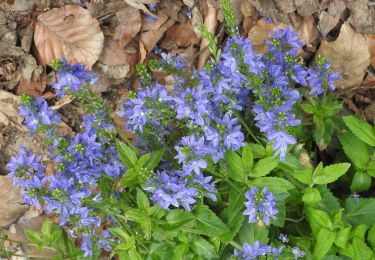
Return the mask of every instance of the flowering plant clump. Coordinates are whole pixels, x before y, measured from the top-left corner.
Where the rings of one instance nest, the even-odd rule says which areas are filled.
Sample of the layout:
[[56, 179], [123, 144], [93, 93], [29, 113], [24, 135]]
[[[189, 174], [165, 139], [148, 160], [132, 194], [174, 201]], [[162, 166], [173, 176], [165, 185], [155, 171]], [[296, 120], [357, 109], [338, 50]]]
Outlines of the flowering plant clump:
[[[188, 72], [183, 58], [161, 52], [161, 60], [153, 60], [137, 66], [141, 87], [138, 91], [130, 90], [118, 114], [125, 120], [125, 128], [135, 136], [130, 140], [111, 119], [109, 106], [106, 101], [93, 93], [90, 87], [98, 78], [80, 64], [70, 64], [63, 59], [55, 61], [51, 66], [56, 70], [57, 80], [52, 86], [58, 99], [68, 95], [79, 101], [84, 111], [81, 131], [69, 137], [60, 130], [62, 120], [58, 111], [52, 110], [43, 98], [21, 97], [20, 114], [31, 134], [44, 136], [50, 153], [48, 159], [39, 157], [23, 146], [8, 164], [9, 175], [15, 186], [22, 188], [23, 202], [53, 217], [62, 229], [48, 221], [43, 224], [40, 233], [26, 231], [31, 244], [41, 248], [55, 249], [58, 259], [97, 259], [104, 254], [121, 259], [361, 259], [372, 259], [375, 246], [375, 199], [369, 197], [374, 166], [375, 129], [354, 116], [339, 116], [343, 105], [334, 92], [338, 75], [327, 60], [319, 56], [311, 67], [306, 67], [299, 53], [304, 44], [291, 28], [279, 29], [270, 33], [270, 39], [264, 41], [268, 48], [266, 53], [256, 53], [249, 39], [240, 36], [229, 0], [222, 0], [223, 12], [228, 29], [228, 37], [221, 47], [215, 37], [202, 26], [201, 33], [208, 40], [212, 58], [204, 69]], [[167, 86], [153, 80], [150, 72], [156, 70], [173, 75], [173, 85]], [[335, 151], [332, 157], [323, 158], [328, 149]], [[149, 3], [150, 9], [159, 7]]]

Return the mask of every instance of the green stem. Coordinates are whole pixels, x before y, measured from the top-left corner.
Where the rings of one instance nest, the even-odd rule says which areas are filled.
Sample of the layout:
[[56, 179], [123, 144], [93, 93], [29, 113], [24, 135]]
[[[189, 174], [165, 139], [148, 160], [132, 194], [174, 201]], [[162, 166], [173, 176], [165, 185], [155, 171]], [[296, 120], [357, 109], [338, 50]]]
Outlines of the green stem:
[[234, 241], [230, 241], [229, 244], [230, 244], [234, 247], [242, 251], [242, 246], [238, 244], [238, 243]]
[[298, 219], [285, 218], [285, 221], [294, 222], [294, 223], [298, 223], [305, 219], [304, 215], [303, 217], [302, 217]]
[[248, 126], [244, 120], [241, 116], [237, 111], [234, 111], [234, 112], [239, 120], [240, 120], [241, 123], [244, 127], [248, 133], [258, 144], [263, 146], [263, 145], [260, 141], [254, 134]]

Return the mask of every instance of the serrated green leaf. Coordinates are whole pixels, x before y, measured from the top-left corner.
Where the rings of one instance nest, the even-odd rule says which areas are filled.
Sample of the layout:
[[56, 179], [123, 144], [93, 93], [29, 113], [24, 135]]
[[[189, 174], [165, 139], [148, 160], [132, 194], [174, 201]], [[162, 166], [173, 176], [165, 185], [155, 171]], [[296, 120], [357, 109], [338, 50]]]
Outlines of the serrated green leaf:
[[236, 181], [240, 182], [244, 182], [246, 177], [245, 176], [245, 171], [243, 163], [241, 157], [235, 152], [231, 150], [228, 150], [225, 154], [225, 158], [229, 168], [228, 175], [228, 177]]
[[147, 154], [142, 155], [137, 162], [137, 165], [142, 168], [146, 163], [150, 160], [151, 156], [148, 152]]
[[121, 142], [117, 141], [116, 143], [118, 154], [119, 152], [119, 156], [124, 165], [128, 168], [130, 168], [134, 167], [137, 161], [137, 157], [135, 152], [128, 146], [125, 144]]
[[248, 172], [252, 169], [253, 165], [253, 154], [250, 146], [248, 144], [242, 148], [242, 163], [246, 172]]
[[340, 135], [339, 134], [339, 139], [345, 153], [355, 166], [360, 169], [364, 168], [367, 164], [369, 160], [369, 156], [367, 147], [365, 143], [363, 142], [353, 134], [351, 133], [345, 133]]
[[253, 154], [253, 158], [264, 158], [266, 155], [266, 151], [265, 147], [259, 144], [251, 143], [248, 144], [248, 145], [251, 149]]
[[369, 124], [359, 119], [354, 116], [345, 116], [344, 115], [343, 120], [346, 125], [352, 132], [355, 135], [361, 140], [366, 143], [372, 146], [375, 146], [375, 132], [374, 127], [373, 127]]
[[30, 229], [26, 229], [25, 232], [25, 236], [26, 234], [27, 239], [33, 243], [40, 249], [43, 247], [44, 243], [39, 233], [35, 231]]
[[137, 187], [136, 201], [139, 209], [146, 209], [150, 207], [150, 203], [148, 198], [146, 194], [141, 190], [138, 188]]
[[367, 231], [368, 227], [366, 225], [362, 224], [360, 224], [353, 229], [350, 234], [349, 239], [357, 238], [361, 240], [365, 240], [365, 235]]
[[357, 200], [352, 198], [348, 198], [346, 201], [346, 206], [345, 210], [344, 217], [350, 223], [355, 226], [362, 224], [364, 224], [370, 227], [375, 223], [375, 199], [371, 198], [372, 199], [362, 199], [362, 198]]
[[239, 232], [238, 237], [239, 240], [241, 244], [246, 243], [250, 244], [251, 245], [255, 243], [255, 241], [259, 241], [265, 244], [267, 244], [269, 239], [268, 236], [268, 232], [269, 232], [268, 228], [264, 226], [260, 227], [258, 226], [254, 223], [248, 223], [248, 221], [246, 221], [242, 226]]
[[249, 182], [250, 185], [255, 186], [260, 188], [267, 187], [269, 191], [270, 191], [275, 194], [285, 193], [289, 190], [293, 189], [296, 187], [291, 183], [284, 178], [274, 177], [259, 177]]
[[155, 169], [158, 165], [164, 153], [164, 149], [162, 149], [160, 150], [154, 151], [151, 155], [149, 160], [148, 160], [144, 166], [146, 168], [150, 170], [151, 170]]
[[316, 243], [313, 254], [314, 259], [319, 260], [323, 258], [327, 253], [331, 247], [334, 241], [336, 236], [335, 232], [324, 228], [321, 228], [318, 233], [316, 240]]
[[354, 254], [354, 259], [367, 260], [372, 260], [374, 259], [374, 255], [371, 249], [361, 240], [357, 238], [354, 238], [352, 244], [353, 244]]
[[41, 234], [44, 239], [49, 240], [51, 235], [51, 223], [47, 217], [46, 219], [43, 223], [41, 227]]
[[346, 248], [347, 243], [349, 239], [349, 236], [351, 231], [351, 227], [346, 227], [348, 228], [343, 228], [337, 232], [336, 237], [334, 243], [336, 245], [341, 248]]
[[189, 249], [189, 244], [185, 243], [181, 243], [177, 245], [173, 251], [173, 255], [172, 260], [177, 260], [186, 259], [186, 254], [188, 253]]
[[369, 231], [367, 236], [367, 240], [368, 242], [371, 246], [374, 251], [375, 247], [375, 225], [372, 225], [372, 226]]
[[220, 236], [221, 235], [229, 231], [228, 227], [227, 227], [219, 217], [205, 205], [199, 204], [193, 212], [193, 214], [196, 218], [196, 223], [197, 223], [196, 227], [206, 235], [212, 237]]
[[315, 174], [315, 171], [313, 175], [313, 180], [315, 184], [326, 184], [331, 183], [335, 181], [347, 172], [351, 164], [347, 163], [336, 163], [338, 164], [333, 164], [326, 167], [325, 166], [323, 170], [321, 173]]
[[317, 205], [319, 209], [324, 211], [330, 214], [339, 210], [340, 208], [340, 204], [337, 199], [328, 188], [324, 185], [319, 185], [317, 188], [319, 191], [321, 195], [322, 199]]
[[271, 171], [277, 167], [279, 162], [278, 158], [274, 157], [269, 157], [261, 159], [260, 160], [256, 162], [252, 170], [251, 178], [252, 177], [260, 177], [268, 175]]
[[168, 225], [174, 229], [186, 224], [187, 223], [192, 221], [195, 219], [194, 215], [190, 212], [178, 209], [174, 209], [174, 210], [169, 211], [166, 217], [166, 222], [167, 220]]
[[321, 195], [318, 189], [309, 187], [304, 191], [303, 197], [302, 195], [302, 200], [304, 203], [308, 205], [313, 206], [317, 204], [322, 200]]
[[333, 229], [332, 223], [329, 216], [326, 212], [319, 210], [311, 208], [307, 208], [306, 211], [310, 226], [314, 235], [315, 236], [316, 236], [320, 229], [325, 228], [329, 230]]
[[196, 238], [195, 236], [192, 242], [191, 247], [195, 253], [204, 258], [205, 259], [213, 259], [217, 258], [216, 255], [215, 250], [213, 245], [204, 239], [200, 237], [197, 236]]

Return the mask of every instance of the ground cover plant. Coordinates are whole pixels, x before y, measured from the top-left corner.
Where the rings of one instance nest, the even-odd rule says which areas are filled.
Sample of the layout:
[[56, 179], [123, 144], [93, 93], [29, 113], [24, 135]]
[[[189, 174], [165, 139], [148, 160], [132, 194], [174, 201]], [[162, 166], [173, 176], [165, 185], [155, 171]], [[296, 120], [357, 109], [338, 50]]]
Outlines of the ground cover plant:
[[[21, 98], [20, 112], [31, 134], [43, 134], [53, 167], [42, 164], [40, 157], [23, 148], [8, 164], [9, 175], [15, 185], [23, 188], [24, 202], [38, 209], [43, 207], [47, 214], [58, 217], [58, 225], [46, 220], [40, 232], [28, 231], [27, 235], [31, 243], [40, 248], [51, 248], [57, 252], [55, 259], [95, 259], [107, 251], [107, 256], [125, 259], [373, 259], [375, 246], [375, 201], [369, 192], [375, 171], [374, 158], [375, 134], [374, 127], [353, 115], [346, 116], [340, 115], [343, 105], [334, 91], [339, 72], [333, 70], [328, 60], [319, 55], [313, 66], [305, 67], [297, 51], [304, 45], [292, 29], [284, 28], [271, 33], [271, 39], [265, 41], [269, 50], [264, 54], [255, 53], [249, 39], [240, 36], [229, 1], [223, 0], [223, 5], [228, 37], [223, 46], [202, 25], [201, 30], [208, 42], [212, 57], [204, 69], [187, 72], [183, 58], [164, 53], [161, 60], [150, 60], [147, 65], [138, 65], [137, 70], [140, 76], [141, 88], [128, 94], [120, 114], [125, 120], [127, 130], [136, 136], [130, 141], [111, 121], [109, 104], [92, 93], [91, 86], [98, 78], [79, 64], [69, 64], [63, 59], [55, 61], [51, 66], [56, 70], [58, 81], [52, 85], [58, 99], [69, 93], [79, 100], [86, 113], [82, 123], [83, 131], [72, 137], [59, 132], [60, 114], [50, 109], [42, 96], [36, 99], [26, 95]], [[173, 75], [173, 86], [165, 86], [155, 81], [149, 72], [157, 69]], [[319, 148], [328, 146], [338, 151], [335, 158], [321, 158]], [[76, 240], [80, 247], [75, 246], [72, 240]]]

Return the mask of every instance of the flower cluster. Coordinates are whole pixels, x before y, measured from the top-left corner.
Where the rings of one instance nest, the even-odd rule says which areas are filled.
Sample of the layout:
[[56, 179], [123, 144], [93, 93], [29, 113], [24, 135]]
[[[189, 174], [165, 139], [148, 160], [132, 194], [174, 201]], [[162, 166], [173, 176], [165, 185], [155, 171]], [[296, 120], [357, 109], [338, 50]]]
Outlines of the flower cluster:
[[243, 214], [249, 216], [249, 222], [254, 223], [261, 221], [265, 224], [269, 225], [271, 219], [276, 219], [276, 214], [278, 213], [276, 200], [273, 194], [269, 192], [267, 188], [263, 188], [261, 192], [257, 187], [251, 187], [245, 195], [247, 200], [245, 203], [246, 209]]
[[[13, 178], [13, 182], [16, 186], [23, 187], [24, 202], [37, 208], [41, 208], [41, 201], [43, 200], [46, 214], [56, 214], [60, 216], [60, 225], [66, 224], [72, 228], [70, 234], [74, 236], [80, 231], [83, 238], [82, 248], [86, 255], [91, 255], [93, 246], [97, 244], [94, 234], [96, 229], [101, 223], [102, 216], [93, 209], [93, 203], [100, 204], [101, 198], [106, 194], [101, 194], [98, 183], [104, 174], [109, 178], [119, 178], [125, 171], [112, 140], [111, 132], [114, 128], [109, 119], [108, 113], [103, 109], [103, 105], [96, 105], [88, 115], [84, 116], [83, 121], [84, 131], [71, 138], [59, 134], [57, 130], [60, 118], [56, 112], [49, 109], [47, 103], [41, 98], [34, 100], [28, 97], [24, 97], [20, 109], [20, 114], [25, 117], [24, 122], [32, 133], [44, 128], [48, 129], [47, 136], [52, 160], [54, 164], [53, 174], [46, 176], [45, 168], [41, 163], [41, 159], [25, 149], [21, 148], [19, 154], [12, 158], [7, 166], [10, 172], [9, 176]], [[67, 86], [73, 92], [84, 89], [83, 84], [94, 77], [84, 70], [83, 66], [69, 65], [64, 61], [60, 61], [59, 66], [63, 71], [57, 71], [61, 81], [57, 82], [55, 86]], [[75, 81], [68, 81], [69, 77]], [[57, 89], [58, 93], [63, 89]]]
[[335, 88], [334, 84], [339, 78], [339, 73], [337, 72], [332, 72], [331, 65], [324, 57], [320, 56], [317, 59], [317, 60], [315, 68], [309, 68], [308, 71], [308, 75], [307, 79], [311, 88], [310, 92], [308, 93], [311, 95], [320, 95], [326, 91], [331, 90], [331, 91], [335, 90]]
[[52, 65], [57, 71], [57, 75], [56, 75], [58, 79], [52, 86], [56, 92], [56, 97], [60, 98], [65, 95], [67, 91], [71, 93], [76, 93], [81, 87], [95, 83], [97, 80], [96, 74], [88, 73], [84, 65], [78, 63], [73, 65], [69, 64], [66, 60], [62, 59], [53, 63]]
[[25, 117], [24, 123], [30, 132], [34, 134], [42, 125], [50, 127], [61, 122], [61, 118], [58, 115], [56, 111], [49, 109], [46, 101], [41, 97], [39, 97], [35, 100], [30, 97], [23, 95], [21, 98], [21, 102], [19, 114]]
[[284, 246], [278, 247], [280, 248], [275, 248], [269, 245], [264, 245], [262, 242], [258, 241], [254, 241], [256, 242], [252, 245], [247, 244], [249, 243], [244, 243], [242, 248], [242, 252], [236, 249], [234, 249], [234, 255], [237, 259], [250, 260], [257, 259], [260, 257], [265, 257], [263, 256], [269, 257], [273, 259], [277, 259], [282, 252], [284, 248]]

